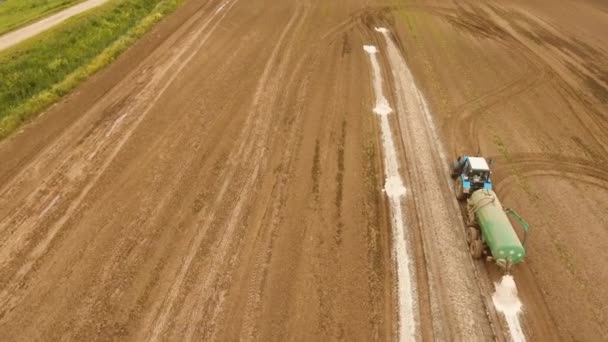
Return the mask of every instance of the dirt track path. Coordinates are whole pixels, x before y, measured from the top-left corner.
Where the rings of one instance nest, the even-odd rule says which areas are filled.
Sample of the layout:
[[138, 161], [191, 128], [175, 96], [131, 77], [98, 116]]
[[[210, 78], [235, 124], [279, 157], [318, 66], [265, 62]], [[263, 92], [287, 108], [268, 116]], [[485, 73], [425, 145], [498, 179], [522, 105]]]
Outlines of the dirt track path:
[[51, 15], [38, 21], [0, 36], [0, 51], [4, 50], [39, 34], [57, 25], [74, 16], [101, 5], [107, 2], [109, 0], [88, 0]]

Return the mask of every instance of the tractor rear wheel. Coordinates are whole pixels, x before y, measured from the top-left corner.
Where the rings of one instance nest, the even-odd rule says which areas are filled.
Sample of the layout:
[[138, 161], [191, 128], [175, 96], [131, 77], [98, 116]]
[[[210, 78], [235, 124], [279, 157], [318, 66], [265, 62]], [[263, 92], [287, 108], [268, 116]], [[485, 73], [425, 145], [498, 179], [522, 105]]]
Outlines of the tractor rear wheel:
[[468, 245], [471, 245], [474, 241], [479, 240], [479, 231], [476, 227], [470, 226], [467, 229], [467, 234], [466, 236]]
[[483, 242], [478, 239], [473, 241], [470, 245], [469, 249], [471, 256], [475, 259], [479, 259], [482, 257], [483, 249], [484, 249]]
[[462, 178], [458, 178], [456, 181], [455, 187], [456, 197], [459, 201], [466, 199], [466, 195], [464, 192], [463, 184], [462, 182]]

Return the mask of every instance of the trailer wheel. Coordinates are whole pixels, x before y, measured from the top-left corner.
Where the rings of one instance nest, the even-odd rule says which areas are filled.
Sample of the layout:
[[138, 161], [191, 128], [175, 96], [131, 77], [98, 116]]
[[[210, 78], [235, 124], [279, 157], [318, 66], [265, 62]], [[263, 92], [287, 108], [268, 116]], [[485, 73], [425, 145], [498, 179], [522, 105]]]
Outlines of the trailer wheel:
[[456, 194], [456, 198], [460, 201], [466, 199], [466, 195], [464, 192], [462, 180], [463, 179], [459, 178], [456, 181], [455, 190]]
[[467, 235], [466, 233], [467, 242], [470, 246], [475, 240], [479, 240], [479, 233], [478, 229], [473, 226], [469, 226], [467, 229]]
[[469, 249], [472, 257], [475, 259], [480, 259], [482, 256], [483, 251], [484, 247], [482, 241], [478, 239], [479, 240], [474, 240], [471, 244]]

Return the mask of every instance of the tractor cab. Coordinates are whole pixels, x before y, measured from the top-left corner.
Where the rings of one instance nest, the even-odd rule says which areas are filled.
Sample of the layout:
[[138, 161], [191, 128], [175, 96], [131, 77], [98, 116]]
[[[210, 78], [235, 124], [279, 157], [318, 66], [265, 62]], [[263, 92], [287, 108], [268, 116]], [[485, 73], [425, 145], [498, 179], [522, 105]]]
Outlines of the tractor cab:
[[462, 156], [457, 159], [452, 168], [452, 176], [456, 181], [456, 185], [455, 189], [458, 200], [463, 200], [470, 196], [475, 191], [481, 189], [492, 189], [490, 164], [483, 157], [476, 157]]

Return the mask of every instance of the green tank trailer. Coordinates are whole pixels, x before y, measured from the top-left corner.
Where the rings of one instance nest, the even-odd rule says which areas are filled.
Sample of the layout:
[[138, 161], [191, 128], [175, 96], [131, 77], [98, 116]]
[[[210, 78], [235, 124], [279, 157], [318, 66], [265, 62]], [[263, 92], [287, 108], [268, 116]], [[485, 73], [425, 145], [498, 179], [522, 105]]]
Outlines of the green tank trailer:
[[[497, 196], [492, 190], [483, 189], [474, 192], [468, 200], [467, 205], [468, 220], [469, 224], [467, 231], [467, 241], [469, 245], [470, 252], [473, 257], [478, 259], [484, 256], [493, 261], [507, 272], [510, 272], [511, 267], [519, 263], [525, 258], [526, 254], [525, 247], [529, 226], [513, 209], [504, 209]], [[522, 242], [520, 240], [513, 227], [507, 215], [513, 216], [520, 224], [524, 231], [524, 237]]]
[[[522, 262], [526, 255], [525, 246], [529, 229], [529, 225], [523, 220], [519, 214], [512, 209], [503, 207], [491, 186], [486, 185], [468, 194], [467, 203], [467, 219], [468, 225], [466, 235], [470, 253], [474, 259], [480, 259], [484, 257], [494, 262], [506, 272], [510, 272], [512, 266]], [[509, 219], [508, 215], [512, 216], [521, 226], [524, 232], [521, 242]], [[455, 164], [464, 159], [460, 157]], [[457, 194], [459, 200], [465, 199]], [[462, 168], [463, 172], [467, 172], [467, 168]], [[486, 182], [491, 179], [488, 175]]]

